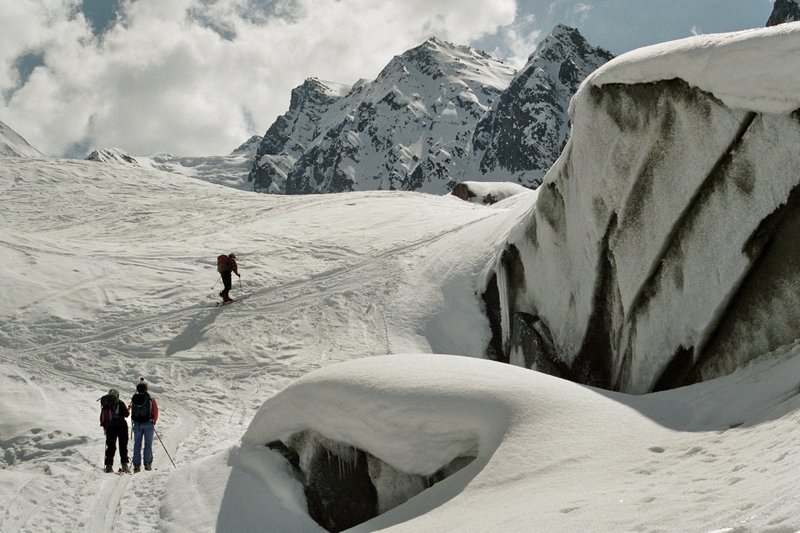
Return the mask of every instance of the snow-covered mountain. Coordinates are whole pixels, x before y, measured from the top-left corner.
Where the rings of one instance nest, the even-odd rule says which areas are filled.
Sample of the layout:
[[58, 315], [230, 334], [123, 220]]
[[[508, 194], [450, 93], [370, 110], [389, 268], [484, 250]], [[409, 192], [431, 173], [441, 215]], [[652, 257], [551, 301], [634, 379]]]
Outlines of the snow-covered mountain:
[[122, 149], [118, 148], [110, 148], [106, 149], [94, 149], [85, 159], [89, 161], [93, 161], [103, 163], [112, 163], [136, 166], [140, 166], [137, 160], [132, 156]]
[[800, 3], [796, 0], [775, 0], [772, 12], [766, 24], [767, 27], [789, 22], [800, 21]]
[[85, 159], [93, 161], [144, 167], [189, 177], [216, 184], [243, 190], [252, 188], [247, 179], [248, 172], [254, 159], [262, 138], [258, 136], [253, 136], [228, 155], [222, 156], [177, 156], [166, 152], [148, 156], [132, 156], [123, 150], [118, 148], [93, 150]]
[[4, 123], [0, 122], [0, 157], [33, 157], [38, 158], [45, 156], [30, 144], [20, 135]]
[[360, 81], [347, 92], [340, 87], [312, 78], [293, 91], [291, 109], [268, 129], [250, 176], [257, 191], [284, 193], [336, 192], [354, 190], [410, 190], [437, 193], [447, 193], [458, 181], [510, 179], [526, 185], [536, 185], [547, 168], [555, 161], [568, 132], [566, 110], [570, 98], [582, 79], [611, 56], [606, 52], [590, 47], [575, 29], [559, 26], [541, 44], [520, 73], [484, 53], [433, 38], [393, 59], [374, 81]]
[[510, 237], [486, 296], [495, 310], [495, 350], [520, 365], [542, 369], [578, 381], [624, 391], [642, 392], [679, 386], [724, 375], [797, 338], [800, 321], [800, 255], [795, 240], [800, 231], [800, 73], [784, 67], [800, 55], [800, 23], [722, 36], [703, 36], [634, 51], [609, 62], [589, 77], [571, 103], [572, 137], [557, 164], [549, 171], [529, 218]]
[[[298, 155], [296, 161], [286, 174], [285, 193], [336, 192], [354, 190], [412, 190], [442, 193], [457, 179], [459, 161], [469, 158], [472, 132], [476, 123], [508, 84], [513, 74], [512, 68], [478, 51], [432, 38], [421, 45], [394, 58], [372, 82], [360, 81], [342, 98], [329, 97], [325, 87], [310, 81], [294, 91], [293, 103], [297, 92], [312, 100], [307, 117], [294, 119], [292, 126], [301, 130], [295, 134], [285, 135], [288, 116], [305, 114], [299, 104], [269, 129], [296, 142], [285, 151], [290, 156]], [[257, 190], [271, 190], [274, 172], [262, 172], [263, 162], [259, 161], [252, 174]], [[319, 104], [328, 104], [322, 116], [317, 118]], [[279, 145], [268, 133], [264, 144]]]
[[568, 104], [579, 85], [588, 75], [613, 57], [612, 53], [590, 45], [576, 29], [559, 24], [539, 45], [528, 61], [493, 105], [490, 112], [477, 125], [474, 136], [474, 149], [479, 160], [479, 171], [486, 179], [512, 181], [531, 187], [539, 186], [543, 176], [559, 156], [569, 134]]

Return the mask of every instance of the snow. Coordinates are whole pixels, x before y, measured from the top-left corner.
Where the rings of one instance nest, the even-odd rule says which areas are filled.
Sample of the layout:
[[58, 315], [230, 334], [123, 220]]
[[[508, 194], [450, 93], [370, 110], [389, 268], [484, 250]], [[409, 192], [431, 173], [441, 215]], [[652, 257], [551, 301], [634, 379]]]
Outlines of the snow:
[[[298, 197], [256, 195], [138, 168], [73, 161], [4, 160], [0, 169], [0, 183], [10, 209], [3, 209], [0, 264], [3, 276], [0, 340], [0, 445], [3, 449], [0, 495], [7, 504], [0, 518], [2, 531], [320, 531], [306, 513], [302, 490], [283, 458], [263, 445], [301, 430], [314, 430], [329, 439], [358, 446], [405, 472], [431, 472], [461, 454], [477, 456], [468, 466], [418, 496], [355, 530], [470, 531], [693, 529], [797, 527], [796, 453], [800, 345], [787, 346], [766, 364], [752, 366], [729, 377], [685, 389], [639, 397], [604, 392], [518, 368], [477, 359], [490, 335], [474, 292], [492, 250], [528, 208], [536, 192], [518, 194], [488, 209], [449, 197], [377, 192]], [[178, 468], [173, 470], [158, 441], [155, 445], [157, 471], [130, 476], [101, 475], [102, 435], [97, 423], [97, 398], [112, 386], [131, 395], [139, 375], [147, 376], [162, 411], [157, 430]], [[207, 308], [215, 299], [213, 258], [221, 250], [236, 250], [243, 275], [243, 301], [223, 308]]]
[[[800, 44], [800, 24], [791, 24], [775, 28], [687, 39], [639, 50], [610, 61], [587, 79], [571, 102], [572, 132], [567, 147], [547, 175], [527, 222], [514, 229], [509, 239], [524, 259], [524, 288], [512, 297], [514, 310], [537, 316], [549, 327], [556, 349], [568, 366], [578, 358], [597, 307], [598, 290], [608, 291], [602, 315], [608, 336], [608, 388], [640, 393], [653, 390], [680, 350], [693, 350], [693, 360], [728, 360], [719, 366], [720, 374], [798, 337], [791, 277], [785, 289], [756, 291], [749, 301], [764, 300], [736, 317], [730, 306], [745, 279], [754, 273], [753, 259], [743, 250], [764, 219], [787, 202], [797, 184], [797, 144], [800, 140], [796, 117], [789, 112], [799, 106], [796, 71], [783, 52]], [[722, 351], [708, 339], [719, 332], [723, 314], [731, 326]], [[769, 86], [771, 101], [789, 101], [782, 112], [767, 105], [760, 88]], [[786, 308], [789, 319], [774, 319], [764, 306]], [[742, 95], [728, 105], [723, 101], [739, 90]], [[749, 53], [760, 55], [760, 61], [745, 61]], [[509, 313], [504, 312], [504, 329], [509, 329]], [[748, 326], [742, 326], [745, 315], [752, 319]]]
[[[255, 194], [146, 168], [79, 161], [0, 158], [0, 384], [0, 531], [172, 532], [322, 531], [307, 514], [302, 488], [284, 458], [264, 445], [306, 431], [367, 451], [403, 473], [429, 474], [458, 457], [474, 458], [466, 466], [405, 503], [357, 527], [352, 531], [795, 531], [800, 529], [800, 500], [795, 496], [800, 460], [795, 448], [800, 434], [800, 343], [795, 341], [725, 377], [668, 392], [635, 396], [600, 390], [481, 358], [491, 335], [479, 295], [492, 259], [534, 204], [548, 198], [540, 191], [518, 193], [489, 208], [445, 196], [379, 191], [292, 197]], [[96, 400], [112, 386], [129, 398], [140, 376], [146, 376], [160, 407], [154, 471], [126, 476], [101, 474], [103, 443]], [[216, 309], [216, 254], [236, 251], [243, 279], [233, 287], [238, 303]], [[598, 210], [575, 211], [574, 227], [593, 228]], [[796, 24], [778, 34], [794, 43]], [[561, 264], [541, 262], [541, 277]]]
[[797, 65], [800, 54], [800, 21], [777, 26], [723, 34], [707, 34], [641, 48], [621, 55], [600, 68], [587, 79], [586, 83], [597, 86], [614, 83], [642, 83], [679, 77], [692, 85], [712, 94], [731, 108], [767, 113], [788, 113], [800, 108], [800, 70]]
[[28, 143], [24, 138], [11, 128], [2, 122], [0, 122], [0, 157], [28, 157], [39, 158], [44, 157], [42, 153]]

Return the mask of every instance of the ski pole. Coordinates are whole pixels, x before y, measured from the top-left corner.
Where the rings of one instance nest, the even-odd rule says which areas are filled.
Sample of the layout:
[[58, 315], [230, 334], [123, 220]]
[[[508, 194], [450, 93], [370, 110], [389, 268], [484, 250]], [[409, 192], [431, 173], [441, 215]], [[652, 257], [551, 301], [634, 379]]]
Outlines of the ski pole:
[[218, 284], [221, 278], [221, 276], [218, 277], [218, 278], [213, 285], [212, 284], [211, 290], [213, 290], [217, 284], [217, 282]]
[[154, 431], [165, 452], [173, 465], [174, 468], [177, 468], [175, 464], [167, 450], [160, 436], [154, 427]]
[[238, 278], [239, 278], [240, 292], [240, 298], [244, 300], [244, 296], [242, 288], [242, 284], [241, 275], [239, 275]]

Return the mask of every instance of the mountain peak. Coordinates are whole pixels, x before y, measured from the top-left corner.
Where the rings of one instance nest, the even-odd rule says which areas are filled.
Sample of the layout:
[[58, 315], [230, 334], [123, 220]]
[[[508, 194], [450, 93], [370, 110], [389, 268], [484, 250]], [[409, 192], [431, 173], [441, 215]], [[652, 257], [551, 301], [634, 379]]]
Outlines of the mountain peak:
[[0, 156], [27, 157], [44, 157], [44, 155], [31, 145], [20, 135], [4, 123], [0, 122]]
[[120, 148], [111, 148], [107, 149], [94, 149], [85, 159], [89, 161], [93, 161], [105, 163], [109, 163], [124, 164], [136, 166], [140, 166], [137, 160]]
[[789, 22], [800, 21], [800, 3], [796, 0], [775, 0], [773, 10], [766, 24], [767, 27], [773, 26]]

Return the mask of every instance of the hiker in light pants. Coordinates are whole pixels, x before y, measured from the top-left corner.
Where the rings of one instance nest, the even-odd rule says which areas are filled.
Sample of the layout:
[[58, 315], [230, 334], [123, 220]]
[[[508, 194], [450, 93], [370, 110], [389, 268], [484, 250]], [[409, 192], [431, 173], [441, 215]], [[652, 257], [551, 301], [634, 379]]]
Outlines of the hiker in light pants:
[[156, 422], [158, 417], [158, 408], [155, 399], [149, 395], [147, 383], [141, 378], [136, 387], [137, 391], [132, 398], [130, 411], [133, 424], [134, 447], [133, 454], [134, 473], [140, 472], [142, 461], [142, 444], [144, 444], [144, 470], [152, 470], [153, 455], [152, 445]]

